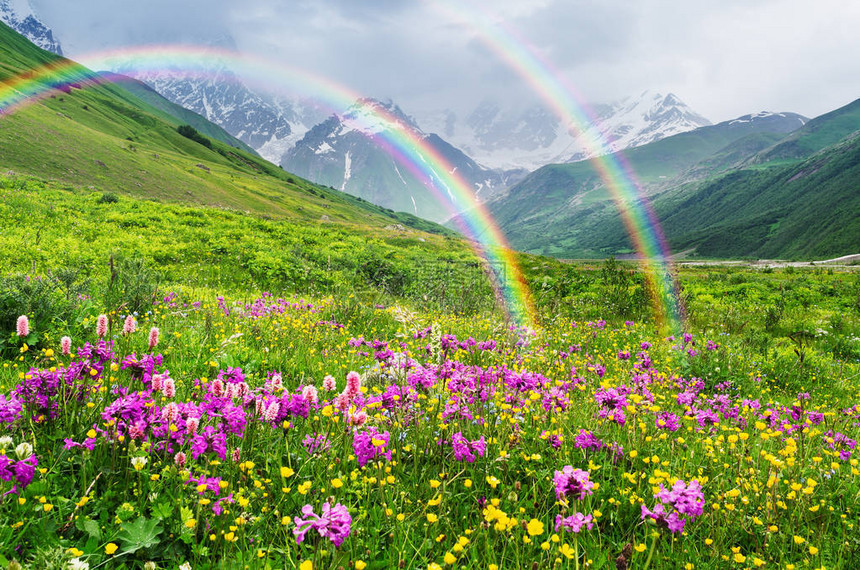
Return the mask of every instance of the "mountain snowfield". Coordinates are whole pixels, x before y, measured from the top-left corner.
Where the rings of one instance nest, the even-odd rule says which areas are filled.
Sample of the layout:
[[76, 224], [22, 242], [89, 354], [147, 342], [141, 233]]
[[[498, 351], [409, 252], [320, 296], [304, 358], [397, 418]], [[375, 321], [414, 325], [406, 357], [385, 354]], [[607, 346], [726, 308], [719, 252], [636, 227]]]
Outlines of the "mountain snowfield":
[[54, 38], [53, 33], [38, 17], [28, 0], [0, 0], [0, 20], [41, 48], [59, 55], [63, 55], [59, 42]]
[[613, 103], [588, 106], [590, 123], [585, 126], [564, 124], [558, 116], [545, 106], [537, 104], [523, 108], [507, 107], [488, 99], [483, 101], [469, 113], [462, 117], [450, 110], [431, 112], [419, 117], [419, 121], [426, 130], [438, 133], [484, 166], [501, 169], [520, 168], [534, 170], [548, 164], [573, 162], [643, 145], [670, 136], [712, 124], [709, 120], [696, 113], [673, 94], [663, 95], [646, 91], [635, 97], [629, 97]]
[[[432, 148], [433, 152], [442, 156], [449, 165], [474, 191], [479, 201], [492, 198], [525, 175], [525, 171], [502, 172], [485, 168], [435, 134], [425, 132], [393, 102], [362, 99], [342, 114], [335, 114], [311, 129], [282, 157], [281, 164], [285, 170], [395, 210], [406, 211], [434, 221], [442, 221], [471, 205], [458, 202], [459, 189], [449, 187], [437, 180], [433, 188], [429, 188], [425, 177], [412, 171], [389, 152], [391, 146], [400, 146], [399, 151], [409, 153], [414, 146], [421, 145]], [[401, 143], [403, 130], [410, 134], [411, 143]], [[446, 193], [446, 200], [439, 200], [438, 192]]]

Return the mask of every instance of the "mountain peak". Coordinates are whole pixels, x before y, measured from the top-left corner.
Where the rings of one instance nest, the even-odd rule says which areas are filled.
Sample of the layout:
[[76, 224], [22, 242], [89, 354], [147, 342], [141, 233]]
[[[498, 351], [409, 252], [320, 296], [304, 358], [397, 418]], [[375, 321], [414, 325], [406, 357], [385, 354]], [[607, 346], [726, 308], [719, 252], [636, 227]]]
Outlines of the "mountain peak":
[[58, 55], [63, 55], [62, 49], [58, 41], [54, 38], [52, 30], [39, 20], [29, 0], [0, 0], [0, 20], [39, 47]]

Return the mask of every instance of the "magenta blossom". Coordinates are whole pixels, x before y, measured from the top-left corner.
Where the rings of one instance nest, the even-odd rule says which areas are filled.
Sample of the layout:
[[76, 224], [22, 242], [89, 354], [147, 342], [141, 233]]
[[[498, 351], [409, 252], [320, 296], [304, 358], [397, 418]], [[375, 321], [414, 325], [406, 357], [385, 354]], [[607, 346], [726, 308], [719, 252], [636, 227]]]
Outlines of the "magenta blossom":
[[578, 469], [574, 469], [572, 466], [568, 465], [561, 471], [555, 471], [554, 480], [556, 494], [559, 501], [563, 501], [567, 496], [577, 500], [582, 500], [588, 495], [593, 494], [594, 483], [589, 480], [589, 472]]
[[584, 515], [578, 512], [570, 516], [564, 518], [558, 514], [556, 518], [555, 531], [560, 533], [562, 529], [569, 532], [579, 533], [585, 526], [589, 531], [593, 526], [592, 515]]
[[304, 518], [294, 517], [296, 527], [292, 530], [296, 538], [297, 544], [301, 544], [309, 531], [314, 528], [323, 538], [328, 537], [335, 546], [339, 548], [350, 533], [352, 519], [346, 507], [339, 503], [332, 506], [328, 503], [324, 503], [322, 509], [322, 516], [316, 515], [311, 505], [305, 505], [302, 509], [302, 514]]
[[700, 483], [694, 479], [688, 485], [679, 479], [669, 491], [661, 485], [660, 491], [653, 496], [660, 501], [652, 511], [642, 504], [641, 511], [641, 519], [652, 518], [658, 525], [667, 528], [673, 532], [682, 532], [686, 522], [702, 515], [704, 504], [704, 497]]

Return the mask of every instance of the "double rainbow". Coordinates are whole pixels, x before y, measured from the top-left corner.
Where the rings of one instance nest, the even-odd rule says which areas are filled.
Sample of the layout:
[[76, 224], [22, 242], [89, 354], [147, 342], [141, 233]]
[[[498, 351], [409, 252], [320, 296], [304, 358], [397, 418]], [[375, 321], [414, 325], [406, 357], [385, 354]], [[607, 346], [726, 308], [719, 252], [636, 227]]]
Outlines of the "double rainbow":
[[[358, 107], [361, 112], [352, 114], [357, 127], [384, 126], [372, 137], [388, 154], [425, 185], [455, 218], [477, 254], [486, 261], [509, 317], [520, 325], [536, 326], [536, 314], [527, 285], [513, 251], [508, 245], [502, 232], [482, 203], [477, 200], [470, 184], [459, 175], [453, 165], [424, 139], [422, 134], [406, 125], [387, 110], [364, 99], [357, 93], [329, 79], [298, 68], [224, 50], [186, 46], [150, 46], [82, 56], [81, 61], [92, 69], [132, 69], [136, 72], [159, 71], [175, 72], [185, 76], [212, 77], [213, 69], [224, 68], [241, 72], [242, 81], [270, 91], [300, 94], [338, 112]], [[58, 60], [0, 83], [0, 117], [59, 89], [94, 85], [108, 81], [69, 60]], [[462, 210], [468, 214], [457, 216]]]

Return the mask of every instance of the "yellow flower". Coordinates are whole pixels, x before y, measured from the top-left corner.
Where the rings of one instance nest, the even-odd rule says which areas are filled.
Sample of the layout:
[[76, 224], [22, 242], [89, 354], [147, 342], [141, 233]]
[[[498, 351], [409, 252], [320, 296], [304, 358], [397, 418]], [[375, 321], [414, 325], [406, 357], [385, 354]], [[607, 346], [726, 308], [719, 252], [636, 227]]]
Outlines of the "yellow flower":
[[806, 540], [802, 537], [795, 535], [794, 534], [793, 540], [795, 544], [803, 544], [805, 541]]
[[766, 564], [766, 562], [758, 557], [754, 557], [753, 559], [753, 563], [756, 567], [760, 567]]
[[444, 560], [446, 564], [451, 565], [453, 565], [456, 561], [456, 557], [450, 552], [446, 552], [444, 556]]
[[529, 521], [527, 525], [527, 531], [530, 536], [537, 536], [543, 534], [544, 530], [544, 524], [540, 521], [534, 518]]
[[818, 553], [819, 549], [813, 546], [810, 546], [809, 549], [809, 554], [814, 556], [815, 555]]
[[337, 478], [331, 480], [331, 484], [333, 488], [339, 488], [343, 486], [343, 483], [341, 479]]
[[361, 560], [357, 560], [355, 563], [355, 569], [358, 570], [364, 570], [365, 567], [366, 569], [366, 563]]
[[746, 558], [744, 555], [738, 552], [739, 553], [735, 553], [733, 557], [735, 562], [741, 564], [745, 562]]
[[53, 505], [49, 503], [43, 505], [43, 508], [45, 512], [49, 512], [53, 509]]
[[110, 542], [112, 543], [108, 543], [105, 547], [105, 553], [108, 555], [112, 555], [118, 550], [118, 546], [114, 543]]
[[280, 469], [280, 473], [282, 477], [286, 478], [290, 477], [295, 473], [293, 469], [289, 467], [281, 467]]
[[501, 481], [494, 476], [488, 476], [486, 479], [487, 483], [491, 485], [494, 490], [498, 485], [499, 485]]
[[300, 563], [299, 570], [313, 570], [313, 565], [312, 561], [308, 560], [304, 560], [301, 564]]
[[185, 522], [185, 526], [190, 529], [193, 529], [196, 525], [196, 520], [192, 518]]
[[426, 517], [429, 523], [434, 523], [438, 520], [438, 516], [436, 514], [432, 513], [427, 513]]
[[635, 550], [640, 553], [645, 551], [646, 550], [646, 546], [644, 543], [640, 543], [635, 546]]
[[567, 558], [569, 559], [573, 559], [575, 555], [573, 548], [569, 544], [565, 543], [559, 548], [559, 552]]

